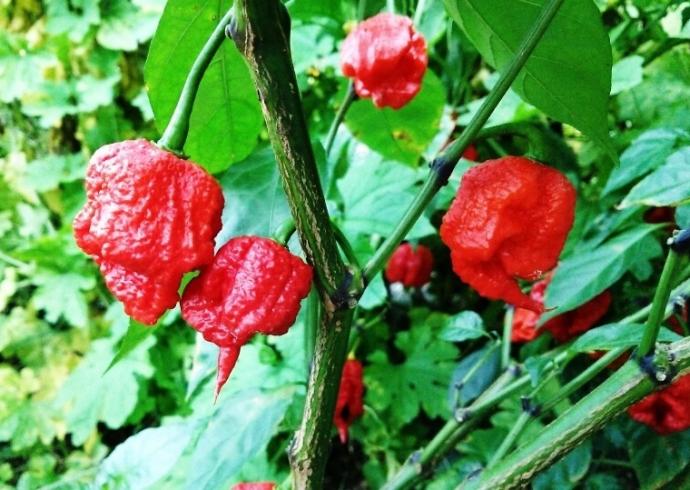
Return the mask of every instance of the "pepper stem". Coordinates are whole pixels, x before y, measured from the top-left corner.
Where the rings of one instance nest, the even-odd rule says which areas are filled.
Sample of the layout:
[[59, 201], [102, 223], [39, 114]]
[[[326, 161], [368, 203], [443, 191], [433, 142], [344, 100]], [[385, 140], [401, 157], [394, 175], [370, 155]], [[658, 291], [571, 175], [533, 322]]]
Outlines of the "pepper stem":
[[325, 152], [327, 156], [329, 155], [334, 143], [337, 132], [340, 125], [343, 121], [349, 109], [354, 101], [358, 99], [358, 97], [355, 91], [353, 82], [350, 82], [348, 86], [347, 91], [343, 100], [330, 127], [325, 146]]
[[214, 56], [225, 38], [225, 29], [232, 19], [232, 8], [230, 8], [215, 28], [201, 50], [191, 67], [182, 89], [175, 109], [162, 135], [157, 144], [160, 148], [174, 153], [181, 154], [189, 131], [189, 122], [198, 89], [204, 74]]

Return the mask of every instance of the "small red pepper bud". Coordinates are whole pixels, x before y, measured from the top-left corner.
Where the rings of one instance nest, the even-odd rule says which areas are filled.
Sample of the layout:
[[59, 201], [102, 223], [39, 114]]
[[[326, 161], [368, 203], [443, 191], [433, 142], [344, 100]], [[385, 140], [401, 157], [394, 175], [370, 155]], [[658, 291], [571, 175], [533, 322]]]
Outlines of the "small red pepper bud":
[[426, 42], [422, 35], [415, 30], [411, 19], [389, 13], [381, 13], [360, 23], [347, 37], [343, 43], [341, 54], [341, 67], [344, 75], [354, 79], [354, 85], [357, 95], [362, 98], [371, 97], [375, 106], [380, 108], [386, 106], [398, 109], [404, 106], [419, 92], [427, 64]]
[[253, 483], [238, 483], [233, 486], [231, 490], [276, 490], [276, 484], [272, 482], [255, 482]]
[[343, 367], [341, 381], [334, 416], [334, 423], [337, 427], [340, 439], [343, 444], [347, 442], [349, 426], [358, 418], [363, 414], [363, 370], [362, 365], [357, 359], [347, 359]]
[[434, 262], [431, 250], [427, 247], [420, 244], [415, 249], [407, 242], [400, 245], [393, 253], [385, 269], [385, 277], [390, 283], [400, 282], [407, 287], [420, 287], [429, 282]]
[[669, 386], [649, 395], [629, 408], [628, 412], [631, 418], [650, 427], [660, 434], [665, 435], [686, 430], [690, 427], [690, 375], [684, 375], [675, 381]]
[[479, 155], [475, 145], [472, 144], [467, 147], [467, 149], [463, 152], [462, 157], [463, 158], [470, 161], [477, 161]]
[[[604, 292], [574, 310], [565, 313], [549, 320], [541, 328], [550, 331], [557, 342], [563, 343], [590, 329], [605, 315], [613, 298], [608, 290]], [[541, 315], [531, 310], [523, 308], [516, 308], [513, 316], [512, 333], [512, 341], [518, 343], [532, 341], [541, 331], [536, 328]], [[550, 282], [552, 275], [548, 274], [545, 278], [533, 284], [530, 294], [531, 299], [543, 306], [546, 288]]]
[[77, 245], [98, 263], [107, 286], [116, 298], [122, 302], [126, 313], [141, 323], [153, 325], [166, 310], [174, 307], [179, 299], [178, 291], [182, 276], [211, 262], [213, 258], [214, 238], [221, 227], [221, 215], [224, 201], [221, 188], [212, 176], [199, 166], [165, 151], [148, 141], [141, 139], [106, 145], [94, 153], [87, 168], [86, 185], [87, 202], [74, 220], [73, 229]]
[[562, 173], [552, 168], [522, 157], [505, 157], [477, 164], [464, 174], [457, 195], [443, 219], [440, 234], [443, 241], [450, 248], [453, 269], [459, 277], [487, 298], [503, 300], [516, 306], [541, 312], [543, 308], [541, 304], [522, 292], [516, 278], [534, 280], [555, 266], [573, 222], [576, 196], [574, 188]]
[[184, 292], [181, 303], [183, 318], [209, 341], [220, 347], [216, 395], [227, 380], [239, 354], [239, 349], [257, 333], [268, 335], [283, 335], [295, 321], [302, 299], [306, 297], [311, 287], [312, 268], [273, 240], [261, 237], [245, 236], [232, 239], [219, 250], [212, 263], [201, 271], [200, 275], [191, 281]]

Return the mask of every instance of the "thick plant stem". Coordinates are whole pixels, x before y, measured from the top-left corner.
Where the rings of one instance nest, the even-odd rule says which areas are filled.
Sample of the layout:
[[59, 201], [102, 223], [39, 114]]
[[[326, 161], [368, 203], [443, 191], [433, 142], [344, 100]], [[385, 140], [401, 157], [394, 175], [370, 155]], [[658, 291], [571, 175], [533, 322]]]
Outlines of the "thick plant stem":
[[650, 313], [646, 323], [644, 333], [637, 352], [637, 356], [641, 358], [653, 353], [658, 334], [665, 315], [665, 311], [671, 292], [673, 280], [676, 274], [680, 258], [679, 254], [670, 248], [668, 253], [660, 279], [656, 289]]
[[[458, 488], [465, 490], [498, 490], [524, 487], [537, 473], [555, 462], [573, 449], [593, 433], [619, 414], [629, 406], [653, 391], [656, 385], [649, 375], [641, 371], [636, 362], [629, 361], [605, 381], [549, 425], [533, 440], [473, 480], [467, 481]], [[690, 338], [685, 338], [670, 345], [669, 352], [669, 361], [674, 368], [678, 370], [679, 376], [687, 373], [690, 366]]]
[[332, 436], [332, 420], [342, 368], [346, 355], [349, 332], [353, 314], [346, 303], [334, 301], [332, 295], [348, 282], [349, 273], [340, 256], [329, 218], [308, 133], [290, 53], [289, 34], [290, 22], [286, 7], [278, 0], [236, 0], [234, 6], [234, 19], [228, 30], [247, 62], [257, 90], [287, 197], [302, 247], [308, 260], [315, 268], [322, 305], [316, 338], [302, 423], [290, 449], [290, 459], [294, 487], [301, 489], [321, 489]]
[[225, 39], [225, 29], [230, 22], [233, 14], [231, 8], [222, 18], [208, 39], [192, 65], [184, 84], [177, 104], [171, 117], [157, 145], [163, 149], [176, 153], [182, 153], [189, 129], [189, 121], [198, 89], [204, 74], [215, 54]]
[[354, 101], [358, 99], [354, 89], [354, 85], [351, 81], [348, 86], [346, 94], [338, 110], [329, 130], [325, 146], [325, 152], [327, 156], [329, 155], [333, 146], [338, 129], [345, 117], [349, 109]]
[[458, 139], [448, 146], [431, 164], [431, 173], [395, 229], [379, 248], [364, 269], [365, 284], [367, 283], [382, 269], [395, 248], [405, 237], [436, 194], [446, 183], [462, 154], [478, 134], [498, 105], [544, 35], [564, 0], [550, 0], [545, 6], [533, 26], [524, 39], [511, 63], [501, 75], [498, 81], [482, 105]]

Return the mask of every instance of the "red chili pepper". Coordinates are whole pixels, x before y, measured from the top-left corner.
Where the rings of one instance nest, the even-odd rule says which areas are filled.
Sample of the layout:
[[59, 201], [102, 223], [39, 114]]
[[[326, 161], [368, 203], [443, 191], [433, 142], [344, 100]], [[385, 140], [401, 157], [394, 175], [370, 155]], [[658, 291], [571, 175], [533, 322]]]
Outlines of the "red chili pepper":
[[276, 484], [272, 482], [255, 482], [253, 483], [238, 483], [233, 486], [231, 490], [275, 490]]
[[686, 430], [690, 427], [690, 375], [684, 375], [676, 380], [669, 386], [649, 395], [629, 408], [628, 413], [635, 420], [649, 426], [658, 433], [664, 435]]
[[201, 271], [200, 275], [191, 281], [184, 292], [181, 303], [183, 318], [209, 341], [220, 347], [216, 395], [227, 380], [238, 357], [240, 348], [252, 338], [255, 333], [270, 335], [283, 335], [295, 321], [302, 300], [309, 293], [312, 279], [312, 268], [273, 240], [261, 237], [245, 236], [232, 239], [219, 250], [212, 263]]
[[479, 155], [475, 145], [471, 144], [471, 145], [467, 147], [467, 149], [463, 152], [462, 157], [467, 160], [472, 161], [477, 161]]
[[453, 269], [463, 281], [475, 288], [481, 295], [493, 299], [501, 299], [516, 306], [541, 312], [543, 308], [541, 304], [522, 292], [516, 278], [534, 280], [555, 266], [573, 222], [576, 196], [574, 188], [561, 172], [525, 158], [512, 156], [479, 163], [464, 174], [456, 197], [445, 216], [440, 230], [441, 238], [450, 249]]
[[385, 277], [390, 282], [400, 282], [407, 287], [420, 287], [429, 282], [434, 262], [433, 256], [431, 250], [427, 247], [420, 244], [415, 249], [408, 243], [403, 243], [393, 253], [385, 269]]
[[342, 45], [341, 58], [341, 67], [344, 75], [354, 79], [354, 87], [358, 96], [364, 98], [371, 97], [376, 108], [388, 106], [397, 109], [404, 106], [419, 92], [427, 64], [426, 42], [422, 35], [415, 30], [411, 19], [389, 13], [381, 13], [359, 24], [347, 37]]
[[115, 297], [121, 301], [127, 314], [144, 324], [154, 324], [165, 311], [175, 306], [179, 300], [178, 289], [183, 275], [211, 262], [213, 258], [214, 238], [221, 227], [221, 214], [224, 201], [221, 188], [211, 175], [195, 164], [162, 150], [149, 141], [140, 139], [107, 145], [95, 152], [89, 162], [86, 178], [87, 202], [72, 223], [77, 245], [98, 263], [106, 284]]
[[[608, 310], [612, 297], [609, 291], [605, 291], [580, 307], [551, 319], [542, 326], [542, 330], [548, 330], [559, 343], [565, 342], [590, 329], [601, 319]], [[516, 308], [513, 317], [512, 341], [517, 343], [531, 341], [541, 332], [536, 328], [541, 315], [531, 310], [522, 308]], [[545, 291], [551, 279], [551, 273], [543, 279], [533, 284], [530, 294], [531, 299], [543, 306]]]
[[355, 359], [347, 359], [343, 367], [341, 381], [334, 416], [334, 423], [337, 427], [340, 439], [343, 444], [347, 442], [349, 426], [358, 418], [363, 414], [363, 369], [361, 363]]

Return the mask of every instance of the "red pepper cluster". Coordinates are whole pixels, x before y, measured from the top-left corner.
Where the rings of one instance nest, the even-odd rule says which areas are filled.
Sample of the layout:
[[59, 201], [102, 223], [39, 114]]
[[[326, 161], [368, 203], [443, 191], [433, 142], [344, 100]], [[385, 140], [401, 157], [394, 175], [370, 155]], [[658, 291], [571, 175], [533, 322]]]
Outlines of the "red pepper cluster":
[[415, 30], [411, 19], [389, 13], [381, 13], [359, 24], [348, 36], [343, 43], [341, 53], [341, 67], [344, 75], [354, 79], [354, 87], [358, 96], [364, 98], [371, 97], [376, 107], [390, 107], [398, 109], [404, 106], [419, 92], [427, 64], [426, 42], [422, 35]]
[[475, 288], [481, 295], [493, 299], [501, 299], [516, 306], [538, 312], [543, 310], [543, 304], [520, 291], [517, 279], [535, 280], [555, 266], [574, 219], [576, 194], [573, 187], [563, 174], [556, 170], [526, 158], [511, 156], [479, 163], [464, 174], [457, 195], [443, 219], [440, 231], [442, 240], [450, 248], [453, 269], [463, 281]]
[[181, 301], [183, 317], [208, 340], [220, 346], [216, 395], [228, 378], [238, 358], [240, 348], [256, 333], [283, 335], [295, 321], [302, 299], [308, 294], [312, 279], [312, 268], [273, 240], [259, 237], [237, 237], [225, 244], [214, 257], [214, 239], [221, 227], [221, 214], [224, 201], [221, 188], [213, 178], [200, 167], [163, 150], [143, 139], [108, 145], [98, 150], [89, 163], [86, 182], [87, 202], [74, 221], [74, 232], [77, 244], [99, 264], [108, 287], [124, 305], [126, 313], [142, 323], [153, 325], [166, 310], [175, 306], [179, 300], [178, 291], [183, 274], [202, 268], [200, 275], [189, 283]]
[[200, 275], [191, 281], [184, 292], [181, 303], [183, 318], [207, 339], [220, 347], [216, 393], [218, 393], [228, 378], [237, 360], [241, 346], [245, 344], [257, 333], [268, 335], [283, 335], [294, 322], [300, 307], [300, 302], [309, 292], [313, 275], [311, 267], [272, 240], [260, 237], [246, 236], [231, 239], [217, 253], [212, 264], [202, 269]]
[[690, 375], [684, 375], [676, 380], [669, 386], [649, 395], [629, 408], [628, 412], [631, 418], [650, 427], [660, 434], [665, 435], [685, 430], [690, 428]]
[[413, 248], [411, 244], [407, 243], [402, 243], [394, 252], [388, 262], [384, 274], [387, 280], [392, 283], [399, 282], [408, 287], [420, 287], [429, 282], [434, 263], [433, 255], [429, 248], [421, 244]]
[[334, 418], [334, 423], [337, 427], [340, 439], [343, 444], [347, 442], [349, 426], [358, 418], [363, 414], [363, 370], [362, 365], [357, 359], [347, 359], [343, 367], [342, 376], [335, 409]]
[[166, 310], [174, 307], [179, 299], [178, 291], [182, 276], [211, 262], [213, 258], [214, 238], [221, 227], [221, 214], [224, 201], [221, 188], [210, 174], [195, 164], [162, 150], [147, 140], [134, 140], [107, 145], [95, 152], [89, 162], [86, 178], [87, 203], [75, 218], [73, 226], [76, 243], [99, 264], [107, 286], [116, 298], [123, 302], [126, 314], [145, 324], [153, 325]]
[[[577, 336], [593, 327], [607, 312], [612, 300], [612, 296], [609, 291], [605, 291], [583, 305], [573, 310], [548, 320], [541, 328], [549, 331], [558, 342], [563, 343]], [[513, 315], [512, 332], [512, 341], [517, 343], [530, 341], [537, 337], [540, 332], [536, 327], [541, 315], [531, 310], [523, 308], [516, 308]], [[546, 289], [551, 279], [550, 273], [546, 278], [533, 284], [529, 297], [543, 306]]]

